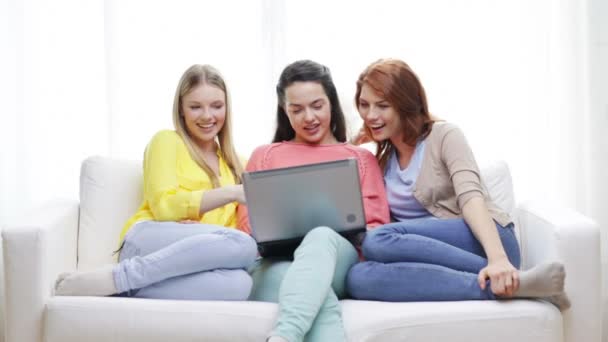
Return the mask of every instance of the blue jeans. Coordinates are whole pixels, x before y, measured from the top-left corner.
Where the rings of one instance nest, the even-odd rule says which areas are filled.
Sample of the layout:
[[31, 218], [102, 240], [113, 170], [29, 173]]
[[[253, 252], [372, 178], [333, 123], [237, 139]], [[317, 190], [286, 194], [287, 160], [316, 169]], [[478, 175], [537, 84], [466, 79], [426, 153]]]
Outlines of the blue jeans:
[[144, 221], [136, 224], [127, 234], [120, 255], [120, 261], [113, 269], [115, 285], [121, 296], [144, 298], [197, 300], [246, 300], [251, 291], [252, 281], [246, 269], [252, 265], [257, 255], [257, 247], [255, 241], [248, 235], [235, 229], [203, 224], [184, 224], [173, 222]]
[[344, 281], [348, 270], [359, 260], [356, 250], [350, 242], [329, 227], [318, 227], [309, 232], [294, 253], [293, 262], [285, 258], [263, 258], [251, 270], [254, 281], [254, 287], [250, 299], [258, 301], [279, 302], [279, 309], [277, 321], [271, 334], [281, 336], [292, 342], [299, 341], [346, 341], [339, 300], [345, 293]]
[[[482, 290], [477, 281], [477, 275], [488, 263], [482, 246], [472, 233], [469, 227], [463, 219], [419, 219], [388, 224], [368, 232], [363, 244], [363, 254], [367, 261], [355, 265], [350, 269], [346, 282], [347, 290], [352, 297], [359, 299], [389, 301], [445, 301], [468, 300], [487, 300], [496, 299], [489, 286]], [[508, 258], [515, 268], [520, 268], [520, 249], [511, 223], [506, 228], [497, 224], [496, 227]]]

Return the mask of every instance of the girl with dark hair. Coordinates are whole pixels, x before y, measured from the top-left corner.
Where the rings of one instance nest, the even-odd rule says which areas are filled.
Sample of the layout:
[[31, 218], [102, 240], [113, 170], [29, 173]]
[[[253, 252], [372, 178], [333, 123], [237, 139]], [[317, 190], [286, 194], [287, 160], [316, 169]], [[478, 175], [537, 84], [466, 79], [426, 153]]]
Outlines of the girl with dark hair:
[[480, 172], [472, 152], [462, 132], [457, 126], [437, 119], [429, 113], [424, 89], [418, 78], [404, 61], [388, 59], [377, 61], [366, 68], [358, 79], [355, 99], [364, 127], [355, 141], [359, 143], [372, 139], [377, 143], [377, 158], [383, 171], [390, 211], [394, 222], [368, 232], [363, 242], [362, 251], [367, 261], [354, 266], [347, 276], [347, 287], [350, 294], [357, 299], [396, 301], [484, 300], [514, 297], [544, 297], [562, 309], [569, 308], [569, 302], [564, 290], [565, 271], [563, 265], [557, 262], [538, 265], [530, 270], [519, 272], [520, 253], [510, 216], [492, 202], [480, 178]]
[[[303, 60], [292, 63], [283, 70], [277, 86], [277, 128], [272, 144], [261, 146], [254, 151], [245, 170], [255, 171], [351, 158], [357, 158], [367, 226], [371, 228], [389, 222], [389, 214], [380, 170], [373, 156], [369, 151], [345, 143], [346, 137], [344, 118], [333, 82], [328, 68], [315, 62]], [[357, 251], [351, 243], [329, 227], [318, 227], [308, 233], [293, 254], [293, 258], [264, 258], [253, 270], [254, 287], [250, 300], [279, 302], [278, 317], [273, 330], [269, 336], [269, 341], [301, 341], [306, 337], [307, 341], [346, 341], [338, 298], [344, 296], [344, 280], [349, 268], [358, 261]], [[238, 206], [239, 228], [250, 231], [246, 206]]]

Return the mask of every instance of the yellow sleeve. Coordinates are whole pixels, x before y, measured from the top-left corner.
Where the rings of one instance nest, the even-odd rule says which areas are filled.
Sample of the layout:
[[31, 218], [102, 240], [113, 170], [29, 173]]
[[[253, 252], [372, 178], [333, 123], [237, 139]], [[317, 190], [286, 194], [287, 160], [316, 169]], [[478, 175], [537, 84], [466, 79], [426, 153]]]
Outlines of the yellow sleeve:
[[200, 220], [199, 209], [204, 189], [192, 191], [180, 188], [177, 173], [177, 169], [179, 154], [179, 147], [183, 143], [177, 133], [173, 131], [166, 130], [156, 134], [146, 148], [144, 160], [144, 197], [149, 205], [155, 220], [162, 221], [177, 221], [186, 219], [195, 220]]

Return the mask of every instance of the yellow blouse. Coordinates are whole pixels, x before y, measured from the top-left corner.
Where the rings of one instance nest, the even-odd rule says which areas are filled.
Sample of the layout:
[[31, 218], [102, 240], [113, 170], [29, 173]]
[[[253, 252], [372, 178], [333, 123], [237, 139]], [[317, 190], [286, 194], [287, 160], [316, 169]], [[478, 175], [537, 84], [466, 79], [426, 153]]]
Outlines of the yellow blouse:
[[[202, 223], [218, 225], [228, 227], [236, 227], [236, 214], [237, 202], [233, 202], [226, 205], [207, 212], [201, 218], [199, 211], [201, 200], [205, 191], [213, 189], [211, 180], [191, 157], [182, 139], [175, 131], [165, 130], [159, 132], [152, 138], [145, 151], [143, 170], [144, 180], [143, 185], [144, 200], [138, 210], [125, 224], [120, 236], [121, 244], [129, 229], [137, 222], [149, 220], [167, 221], [195, 220]], [[235, 181], [232, 172], [218, 151], [220, 178], [219, 176], [220, 186], [234, 185]]]

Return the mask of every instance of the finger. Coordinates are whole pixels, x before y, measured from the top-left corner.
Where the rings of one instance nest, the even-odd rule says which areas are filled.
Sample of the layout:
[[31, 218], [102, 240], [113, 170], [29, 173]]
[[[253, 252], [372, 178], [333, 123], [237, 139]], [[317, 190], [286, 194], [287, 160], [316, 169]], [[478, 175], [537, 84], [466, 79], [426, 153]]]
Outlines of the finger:
[[504, 277], [505, 289], [505, 295], [510, 296], [512, 296], [513, 290], [513, 282], [512, 275], [511, 273], [507, 273]]
[[478, 275], [478, 283], [481, 289], [484, 290], [485, 290], [486, 286], [487, 272], [485, 268], [481, 270]]
[[504, 278], [497, 276], [495, 276], [491, 278], [492, 290], [495, 295], [500, 295], [500, 296], [504, 295], [505, 291], [505, 289]]
[[514, 294], [518, 291], [520, 284], [519, 273], [518, 271], [514, 271], [513, 274], [513, 294]]

